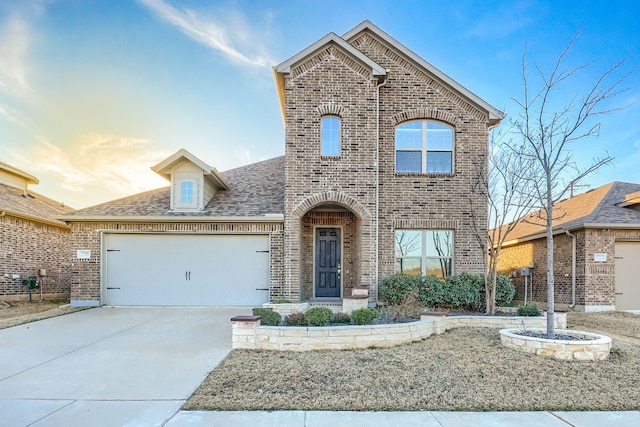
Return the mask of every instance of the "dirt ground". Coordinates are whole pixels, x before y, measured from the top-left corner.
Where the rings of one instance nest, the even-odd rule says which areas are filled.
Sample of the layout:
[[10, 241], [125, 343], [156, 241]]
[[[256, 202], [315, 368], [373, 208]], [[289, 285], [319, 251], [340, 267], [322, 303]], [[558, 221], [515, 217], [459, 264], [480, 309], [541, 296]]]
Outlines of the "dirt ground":
[[68, 301], [60, 300], [45, 300], [42, 302], [34, 300], [32, 304], [27, 301], [17, 301], [5, 302], [0, 300], [0, 329], [2, 329], [27, 323], [52, 317], [54, 317], [85, 309], [81, 307], [74, 308], [68, 307], [60, 307], [68, 304]]
[[208, 377], [185, 405], [185, 409], [232, 410], [385, 410], [392, 411], [415, 410], [475, 411], [586, 410], [640, 410], [640, 315], [616, 312], [592, 314], [570, 313], [567, 321], [571, 329], [605, 333], [613, 338], [613, 348], [609, 360], [598, 362], [577, 362], [561, 361], [518, 352], [501, 346], [498, 330], [486, 328], [455, 329], [420, 342], [393, 348], [340, 351], [324, 351], [300, 353], [268, 351], [234, 350]]

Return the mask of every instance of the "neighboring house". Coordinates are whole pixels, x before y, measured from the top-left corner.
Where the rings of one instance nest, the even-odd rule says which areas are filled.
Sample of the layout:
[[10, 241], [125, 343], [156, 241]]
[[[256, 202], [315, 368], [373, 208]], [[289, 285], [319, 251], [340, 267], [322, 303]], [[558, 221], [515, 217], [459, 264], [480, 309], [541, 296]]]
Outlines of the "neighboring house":
[[[311, 301], [317, 304], [339, 302], [357, 287], [369, 287], [369, 302], [377, 301], [379, 280], [397, 271], [446, 275], [462, 272], [480, 273], [485, 263], [471, 225], [470, 200], [482, 204], [485, 200], [471, 190], [475, 175], [486, 172], [488, 131], [499, 124], [504, 114], [479, 98], [367, 20], [341, 37], [332, 32], [273, 69], [285, 126], [285, 156], [221, 173], [183, 149], [152, 169], [169, 179], [171, 186], [82, 210], [65, 217], [73, 229], [74, 264], [78, 272], [72, 291], [73, 304], [193, 304], [225, 304], [254, 305], [271, 300]], [[475, 217], [480, 224], [486, 224], [486, 217]]]
[[[74, 210], [62, 204], [31, 191], [28, 186], [39, 183], [38, 178], [0, 161], [0, 300], [24, 299], [29, 292], [28, 288], [22, 285], [22, 281], [30, 276], [37, 276], [41, 286], [43, 295], [68, 298], [70, 291], [70, 262], [69, 257], [71, 237], [71, 227], [55, 218]], [[40, 294], [39, 288], [36, 292]]]
[[[640, 309], [640, 283], [635, 267], [640, 265], [640, 184], [613, 182], [559, 202], [554, 207], [554, 270], [555, 302], [557, 307], [567, 307], [585, 311]], [[517, 283], [518, 299], [524, 300], [524, 282], [527, 278], [527, 299], [546, 304], [546, 244], [545, 227], [536, 212], [523, 218], [509, 235], [499, 259], [499, 270], [518, 276], [513, 279]], [[520, 271], [524, 267], [529, 268], [530, 276], [523, 276]]]

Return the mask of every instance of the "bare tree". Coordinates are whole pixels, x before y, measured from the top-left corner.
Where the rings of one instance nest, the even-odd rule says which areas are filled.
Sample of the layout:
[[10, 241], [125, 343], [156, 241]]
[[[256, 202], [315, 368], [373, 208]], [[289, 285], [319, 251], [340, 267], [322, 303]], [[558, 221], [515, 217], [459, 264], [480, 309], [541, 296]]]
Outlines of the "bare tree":
[[[505, 141], [504, 135], [508, 135], [510, 131], [502, 132], [495, 130], [491, 134], [489, 144], [488, 173], [484, 173], [486, 166], [481, 163], [476, 163], [476, 173], [473, 185], [473, 192], [485, 196], [481, 199], [487, 201], [487, 206], [477, 206], [474, 198], [470, 200], [472, 226], [480, 248], [487, 256], [484, 278], [485, 286], [485, 302], [487, 314], [495, 314], [496, 308], [497, 267], [502, 248], [508, 237], [517, 224], [517, 219], [523, 216], [533, 209], [534, 205], [533, 189], [532, 184], [535, 180], [533, 174], [535, 170], [530, 156], [520, 155], [528, 147]], [[481, 209], [486, 209], [488, 231], [481, 226], [479, 219], [483, 217]]]
[[404, 261], [404, 257], [408, 255], [421, 247], [421, 238], [419, 234], [418, 234], [402, 230], [404, 231], [396, 231], [396, 250], [400, 265], [400, 273], [405, 271]]
[[570, 53], [578, 37], [578, 32], [561, 53], [548, 74], [535, 64], [534, 77], [530, 76], [525, 51], [522, 60], [523, 95], [521, 99], [513, 98], [521, 111], [514, 121], [515, 130], [522, 138], [520, 155], [536, 164], [536, 179], [531, 183], [536, 201], [540, 208], [539, 215], [546, 228], [547, 324], [547, 334], [550, 339], [555, 336], [554, 321], [554, 267], [553, 236], [554, 204], [563, 198], [573, 184], [612, 161], [612, 156], [595, 157], [587, 167], [579, 166], [574, 160], [570, 147], [577, 142], [586, 143], [588, 139], [599, 136], [600, 128], [598, 117], [621, 109], [610, 105], [609, 101], [627, 89], [621, 85], [633, 71], [623, 72], [626, 60], [615, 63], [596, 78], [595, 82], [585, 88], [583, 93], [578, 93], [566, 100], [555, 98], [563, 95], [565, 86], [577, 79], [580, 73], [594, 65], [593, 61], [577, 66], [567, 65]]

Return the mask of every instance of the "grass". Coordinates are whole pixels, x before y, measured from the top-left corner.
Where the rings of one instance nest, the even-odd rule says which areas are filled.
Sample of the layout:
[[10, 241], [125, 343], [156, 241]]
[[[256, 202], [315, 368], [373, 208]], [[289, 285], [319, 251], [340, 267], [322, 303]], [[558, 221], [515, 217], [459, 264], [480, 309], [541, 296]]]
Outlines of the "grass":
[[3, 329], [53, 317], [67, 314], [85, 309], [87, 307], [73, 307], [65, 306], [69, 302], [62, 300], [45, 300], [41, 302], [39, 300], [32, 303], [27, 301], [5, 302], [0, 302], [0, 329]]
[[188, 410], [319, 410], [394, 411], [417, 410], [463, 411], [595, 410], [636, 410], [640, 408], [640, 316], [624, 313], [569, 313], [569, 326], [574, 329], [604, 333], [613, 338], [613, 348], [609, 360], [598, 362], [568, 362], [521, 353], [501, 346], [498, 330], [486, 328], [461, 328], [412, 344], [390, 348], [341, 351], [323, 351], [299, 353], [268, 351], [234, 350], [209, 375], [183, 407]]

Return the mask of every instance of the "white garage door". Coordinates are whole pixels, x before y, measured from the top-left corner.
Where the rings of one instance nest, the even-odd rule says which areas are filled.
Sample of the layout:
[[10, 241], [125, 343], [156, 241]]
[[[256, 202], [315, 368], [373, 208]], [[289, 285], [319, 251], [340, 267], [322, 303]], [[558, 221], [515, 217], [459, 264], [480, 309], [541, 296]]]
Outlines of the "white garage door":
[[615, 247], [615, 277], [616, 299], [616, 310], [640, 310], [640, 281], [638, 273], [638, 267], [640, 264], [640, 242], [616, 242]]
[[269, 237], [265, 235], [177, 235], [155, 234], [105, 234], [105, 275], [103, 279], [103, 303], [109, 305], [250, 305], [257, 306], [269, 300]]

